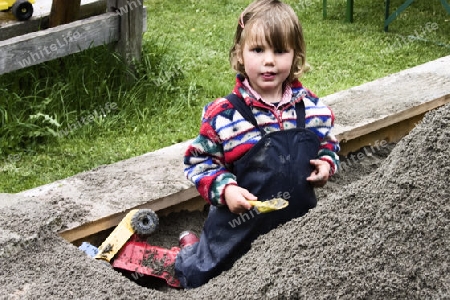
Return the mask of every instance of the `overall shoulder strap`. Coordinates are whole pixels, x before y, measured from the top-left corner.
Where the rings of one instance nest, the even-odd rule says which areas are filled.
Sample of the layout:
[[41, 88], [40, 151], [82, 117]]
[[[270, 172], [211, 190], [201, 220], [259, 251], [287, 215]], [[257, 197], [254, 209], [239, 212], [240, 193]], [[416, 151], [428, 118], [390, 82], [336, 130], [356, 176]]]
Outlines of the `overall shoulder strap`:
[[298, 103], [297, 103], [295, 107], [297, 116], [297, 128], [305, 128], [305, 107], [304, 101], [303, 100]]
[[261, 134], [263, 135], [265, 134], [264, 130], [261, 129], [257, 123], [257, 122], [250, 107], [245, 104], [244, 101], [235, 94], [231, 93], [225, 97], [228, 101], [229, 100], [236, 110], [249, 122], [253, 125], [260, 130]]

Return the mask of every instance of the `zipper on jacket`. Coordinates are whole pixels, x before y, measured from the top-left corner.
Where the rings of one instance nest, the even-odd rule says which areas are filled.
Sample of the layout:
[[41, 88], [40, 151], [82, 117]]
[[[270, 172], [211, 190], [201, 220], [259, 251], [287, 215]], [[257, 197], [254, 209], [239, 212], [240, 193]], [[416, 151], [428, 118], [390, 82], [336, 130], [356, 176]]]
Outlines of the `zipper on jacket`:
[[280, 130], [284, 130], [284, 126], [282, 118], [282, 113], [284, 110], [285, 109], [280, 109], [280, 110], [277, 108], [273, 109], [271, 106], [269, 109], [274, 115], [279, 125], [280, 129]]

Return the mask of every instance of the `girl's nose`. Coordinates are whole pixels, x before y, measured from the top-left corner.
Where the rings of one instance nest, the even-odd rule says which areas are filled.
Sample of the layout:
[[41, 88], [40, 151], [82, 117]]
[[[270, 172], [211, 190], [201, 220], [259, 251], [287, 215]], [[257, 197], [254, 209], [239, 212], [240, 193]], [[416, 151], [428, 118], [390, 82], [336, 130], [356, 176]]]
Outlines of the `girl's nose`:
[[269, 51], [265, 51], [264, 62], [265, 65], [273, 65], [274, 61], [274, 56], [275, 56], [273, 51], [271, 50], [267, 50]]

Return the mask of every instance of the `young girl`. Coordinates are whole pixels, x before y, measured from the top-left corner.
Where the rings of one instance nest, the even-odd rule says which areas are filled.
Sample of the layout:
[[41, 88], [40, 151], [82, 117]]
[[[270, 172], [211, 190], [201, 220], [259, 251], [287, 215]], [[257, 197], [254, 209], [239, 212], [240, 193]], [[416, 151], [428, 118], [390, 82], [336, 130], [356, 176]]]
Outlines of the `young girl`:
[[[199, 134], [186, 151], [185, 158], [185, 174], [196, 186], [200, 194], [211, 206], [199, 241], [180, 250], [175, 263], [175, 274], [184, 288], [192, 288], [200, 286], [223, 271], [229, 269], [237, 259], [250, 249], [252, 242], [259, 236], [294, 218], [300, 217], [317, 204], [313, 187], [322, 187], [337, 170], [339, 145], [331, 131], [334, 121], [334, 116], [330, 109], [310, 91], [304, 88], [298, 79], [305, 66], [305, 44], [301, 26], [295, 13], [291, 7], [277, 0], [257, 0], [249, 5], [239, 17], [233, 46], [229, 54], [231, 65], [238, 73], [233, 93], [224, 98], [219, 98], [205, 106]], [[267, 200], [276, 197], [282, 197], [289, 201], [289, 206], [282, 210], [261, 214], [254, 210], [248, 200]]]

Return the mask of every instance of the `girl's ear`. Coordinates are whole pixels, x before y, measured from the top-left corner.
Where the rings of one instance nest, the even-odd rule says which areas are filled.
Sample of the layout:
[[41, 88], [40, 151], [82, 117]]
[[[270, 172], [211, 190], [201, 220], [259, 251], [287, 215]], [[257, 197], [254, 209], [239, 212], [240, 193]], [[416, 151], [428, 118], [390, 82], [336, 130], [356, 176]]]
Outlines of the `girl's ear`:
[[242, 65], [244, 64], [243, 60], [242, 49], [240, 45], [238, 43], [236, 46], [236, 56], [238, 63]]
[[237, 57], [239, 64], [244, 65], [244, 62], [242, 52], [238, 52], [240, 53], [237, 53]]

